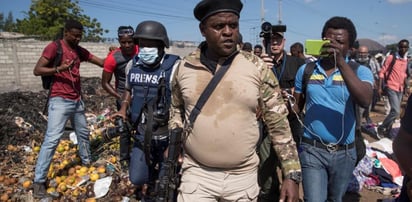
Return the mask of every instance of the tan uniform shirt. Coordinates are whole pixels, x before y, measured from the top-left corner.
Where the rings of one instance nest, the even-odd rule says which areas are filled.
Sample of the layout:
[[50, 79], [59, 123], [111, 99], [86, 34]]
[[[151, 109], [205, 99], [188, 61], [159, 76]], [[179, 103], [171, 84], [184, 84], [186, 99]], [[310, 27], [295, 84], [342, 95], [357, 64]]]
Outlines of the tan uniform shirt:
[[[256, 114], [258, 107], [262, 104], [263, 117], [268, 127], [269, 133], [272, 138], [273, 146], [279, 157], [284, 174], [301, 170], [295, 143], [292, 138], [287, 118], [288, 112], [282, 98], [278, 82], [274, 75], [261, 59], [247, 52], [240, 52], [234, 59], [228, 70], [208, 100], [194, 123], [192, 130], [188, 133], [184, 142], [185, 153], [183, 166], [202, 166], [234, 173], [250, 172], [257, 169], [259, 159], [256, 153], [256, 146], [260, 136]], [[170, 129], [183, 126], [182, 113], [187, 119], [199, 97], [213, 76], [212, 72], [200, 62], [200, 50], [198, 50], [183, 59], [173, 77], [172, 84], [172, 95], [171, 118], [169, 122]], [[218, 65], [216, 72], [222, 66]], [[219, 61], [220, 65], [224, 61]]]

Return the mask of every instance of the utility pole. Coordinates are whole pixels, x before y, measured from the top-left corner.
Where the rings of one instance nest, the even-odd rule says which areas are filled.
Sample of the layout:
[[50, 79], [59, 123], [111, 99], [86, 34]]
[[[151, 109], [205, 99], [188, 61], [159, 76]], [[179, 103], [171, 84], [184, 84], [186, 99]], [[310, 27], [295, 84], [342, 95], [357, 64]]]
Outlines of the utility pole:
[[278, 23], [279, 25], [282, 24], [282, 13], [281, 6], [282, 8], [281, 4], [282, 0], [277, 1], [279, 2], [278, 9]]
[[261, 24], [265, 21], [264, 18], [264, 14], [265, 16], [264, 11], [265, 13], [264, 8], [264, 0], [261, 0]]

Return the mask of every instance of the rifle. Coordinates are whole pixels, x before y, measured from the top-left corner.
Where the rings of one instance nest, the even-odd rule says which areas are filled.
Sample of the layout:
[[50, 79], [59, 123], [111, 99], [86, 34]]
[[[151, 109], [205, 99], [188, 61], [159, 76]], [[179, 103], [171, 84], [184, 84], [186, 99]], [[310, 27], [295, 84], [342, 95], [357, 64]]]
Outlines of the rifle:
[[156, 181], [155, 190], [156, 197], [155, 202], [170, 202], [175, 201], [176, 194], [175, 192], [180, 182], [180, 176], [178, 176], [179, 166], [178, 158], [181, 150], [181, 137], [183, 132], [183, 128], [174, 128], [171, 132], [169, 139], [168, 155], [164, 162], [162, 167], [163, 171], [163, 175], [159, 176], [159, 180]]

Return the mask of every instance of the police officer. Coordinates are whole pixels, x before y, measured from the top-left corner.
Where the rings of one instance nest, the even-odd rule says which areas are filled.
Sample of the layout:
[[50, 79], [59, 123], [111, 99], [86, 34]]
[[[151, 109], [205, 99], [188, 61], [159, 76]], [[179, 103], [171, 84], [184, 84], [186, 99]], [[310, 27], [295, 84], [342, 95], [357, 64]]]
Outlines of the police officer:
[[[126, 76], [125, 92], [122, 98], [122, 106], [118, 113], [112, 116], [120, 116], [125, 119], [127, 109], [130, 108], [131, 118], [131, 122], [134, 128], [137, 132], [134, 136], [135, 141], [130, 156], [129, 177], [131, 182], [139, 187], [144, 185], [149, 184], [157, 179], [162, 166], [163, 154], [168, 145], [168, 126], [170, 98], [170, 76], [179, 62], [179, 56], [164, 53], [165, 49], [169, 47], [169, 41], [165, 27], [161, 23], [154, 21], [143, 21], [137, 26], [134, 37], [135, 41], [139, 48], [139, 53], [128, 64], [126, 68], [127, 75]], [[146, 190], [144, 188], [141, 193], [146, 194]]]

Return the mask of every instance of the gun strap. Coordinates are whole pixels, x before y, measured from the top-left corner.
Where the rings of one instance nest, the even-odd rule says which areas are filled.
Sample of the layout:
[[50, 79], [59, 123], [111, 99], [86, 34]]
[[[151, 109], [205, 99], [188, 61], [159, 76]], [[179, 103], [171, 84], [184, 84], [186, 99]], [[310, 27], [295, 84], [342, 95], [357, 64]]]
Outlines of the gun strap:
[[146, 122], [146, 127], [144, 139], [144, 148], [143, 148], [145, 156], [146, 163], [149, 167], [151, 161], [150, 160], [150, 153], [151, 143], [153, 131], [153, 103], [152, 105], [153, 100], [152, 100], [148, 102], [150, 103], [146, 103], [148, 110], [147, 117], [146, 118], [147, 124]]
[[189, 116], [189, 127], [192, 127], [198, 115], [200, 114], [201, 110], [214, 90], [229, 68], [234, 58], [238, 53], [239, 52], [236, 52], [230, 56], [222, 65], [210, 81], [200, 96], [196, 104], [192, 110]]

